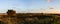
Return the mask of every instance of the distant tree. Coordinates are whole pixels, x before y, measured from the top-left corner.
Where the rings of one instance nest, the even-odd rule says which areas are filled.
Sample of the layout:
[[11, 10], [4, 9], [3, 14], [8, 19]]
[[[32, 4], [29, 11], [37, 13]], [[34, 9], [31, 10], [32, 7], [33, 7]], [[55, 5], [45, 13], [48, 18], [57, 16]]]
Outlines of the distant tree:
[[7, 16], [8, 15], [12, 16], [16, 14], [16, 11], [12, 10], [8, 10], [7, 12]]

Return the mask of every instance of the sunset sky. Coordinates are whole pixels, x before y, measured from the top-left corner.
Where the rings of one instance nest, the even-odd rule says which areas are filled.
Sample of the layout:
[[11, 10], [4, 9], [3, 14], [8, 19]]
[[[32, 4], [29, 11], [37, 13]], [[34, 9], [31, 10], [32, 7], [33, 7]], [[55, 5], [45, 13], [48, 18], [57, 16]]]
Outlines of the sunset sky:
[[17, 11], [17, 13], [42, 13], [40, 12], [47, 13], [60, 13], [60, 0], [0, 0], [0, 13], [7, 13], [5, 12], [9, 9], [12, 9]]

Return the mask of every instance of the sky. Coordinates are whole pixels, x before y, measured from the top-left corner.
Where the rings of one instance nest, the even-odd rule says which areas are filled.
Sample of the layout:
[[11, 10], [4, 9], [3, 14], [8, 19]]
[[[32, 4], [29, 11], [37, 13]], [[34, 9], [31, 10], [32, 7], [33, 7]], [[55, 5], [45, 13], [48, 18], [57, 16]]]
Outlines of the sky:
[[16, 10], [17, 13], [60, 13], [59, 9], [60, 11], [60, 0], [0, 0], [0, 13], [6, 13], [7, 10], [11, 9]]

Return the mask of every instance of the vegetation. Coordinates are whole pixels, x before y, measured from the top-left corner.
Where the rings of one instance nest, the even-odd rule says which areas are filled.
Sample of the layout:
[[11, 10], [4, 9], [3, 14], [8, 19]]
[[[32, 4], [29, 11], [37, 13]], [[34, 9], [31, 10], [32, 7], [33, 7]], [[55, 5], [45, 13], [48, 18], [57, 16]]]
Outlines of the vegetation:
[[[16, 23], [14, 22], [17, 21], [17, 24], [60, 24], [60, 18], [59, 14], [43, 14], [39, 13], [41, 14], [35, 13], [36, 14], [30, 13], [25, 13], [27, 14], [22, 13], [20, 14], [16, 14], [16, 16], [5, 16], [3, 15], [2, 19], [5, 18], [7, 18], [5, 20], [9, 18], [10, 17], [12, 23]], [[1, 23], [1, 22], [0, 21], [0, 23]]]
[[[27, 24], [60, 24], [60, 17], [59, 17], [59, 14], [36, 14], [34, 15], [34, 14], [29, 14], [29, 15], [26, 14], [21, 14], [20, 15], [18, 14], [17, 16], [19, 16], [18, 18], [21, 18], [21, 17], [24, 18], [24, 24], [27, 23]], [[30, 17], [29, 15], [31, 15]], [[30, 19], [32, 19], [30, 20]], [[21, 16], [20, 16], [21, 15]], [[26, 20], [27, 19], [27, 20]], [[28, 22], [27, 22], [28, 21]]]

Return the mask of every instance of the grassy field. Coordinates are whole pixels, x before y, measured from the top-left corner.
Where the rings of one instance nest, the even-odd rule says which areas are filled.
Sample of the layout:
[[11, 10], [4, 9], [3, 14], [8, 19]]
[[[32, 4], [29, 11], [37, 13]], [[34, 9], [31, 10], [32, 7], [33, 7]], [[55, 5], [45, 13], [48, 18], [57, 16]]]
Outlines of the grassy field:
[[[7, 17], [3, 15], [3, 18], [8, 18], [10, 17], [11, 18], [11, 22], [15, 23], [13, 21], [17, 20], [17, 24], [60, 24], [60, 14], [31, 14], [33, 13], [29, 14], [24, 14], [20, 13], [22, 14], [16, 14], [16, 16], [7, 16]], [[16, 18], [18, 19], [15, 19]], [[7, 19], [5, 19], [5, 20], [6, 20]]]
[[[31, 22], [29, 22], [29, 24], [60, 24], [60, 14], [36, 14], [35, 15], [33, 14], [33, 15], [30, 15], [30, 14], [27, 15], [27, 14], [23, 16], [28, 16], [26, 17], [27, 18], [27, 17], [31, 17], [29, 19], [32, 18]], [[25, 22], [30, 21], [27, 19], [27, 21]], [[31, 23], [31, 22], [33, 22]], [[19, 15], [18, 15], [19, 16]], [[30, 16], [29, 15], [30, 15]]]

